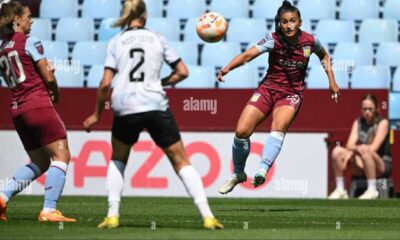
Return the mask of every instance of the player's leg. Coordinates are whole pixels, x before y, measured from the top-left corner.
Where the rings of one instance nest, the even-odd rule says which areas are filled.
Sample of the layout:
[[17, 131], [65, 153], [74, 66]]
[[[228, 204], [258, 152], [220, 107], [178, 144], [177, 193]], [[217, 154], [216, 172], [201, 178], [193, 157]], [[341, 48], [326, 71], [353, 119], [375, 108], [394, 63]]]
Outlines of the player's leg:
[[352, 156], [352, 152], [343, 147], [338, 147], [333, 148], [332, 155], [332, 163], [335, 177], [336, 187], [333, 192], [329, 195], [328, 199], [347, 199], [348, 197], [347, 191], [345, 189], [344, 178], [343, 174], [345, 169], [346, 169], [348, 163], [351, 159]]
[[366, 146], [360, 148], [359, 153], [361, 157], [363, 164], [364, 168], [364, 172], [367, 179], [368, 187], [366, 191], [358, 198], [362, 199], [376, 199], [379, 195], [377, 188], [376, 178], [384, 173], [385, 168], [383, 160], [381, 157], [369, 149], [370, 148]]

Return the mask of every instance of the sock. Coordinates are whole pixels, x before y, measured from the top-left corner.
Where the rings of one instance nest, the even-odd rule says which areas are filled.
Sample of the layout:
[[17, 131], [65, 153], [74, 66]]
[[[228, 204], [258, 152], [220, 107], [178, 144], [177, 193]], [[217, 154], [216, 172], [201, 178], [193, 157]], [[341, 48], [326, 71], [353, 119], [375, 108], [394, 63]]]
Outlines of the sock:
[[119, 209], [123, 187], [124, 176], [123, 176], [126, 165], [124, 162], [116, 160], [111, 160], [110, 163], [108, 167], [107, 176], [108, 200], [109, 206], [108, 210], [107, 217], [119, 216]]
[[65, 178], [68, 165], [67, 163], [61, 161], [53, 160], [49, 169], [47, 173], [45, 185], [45, 198], [43, 212], [51, 212], [56, 210], [57, 203], [60, 197], [64, 187], [65, 182]]
[[7, 183], [5, 189], [2, 190], [1, 195], [1, 196], [6, 203], [15, 195], [20, 192], [24, 190], [33, 180], [42, 175], [40, 168], [34, 163], [33, 162], [24, 166], [18, 170], [17, 171], [13, 177], [12, 180]]
[[367, 190], [372, 190], [377, 191], [377, 186], [376, 179], [367, 179], [368, 186]]
[[232, 151], [234, 168], [234, 173], [236, 174], [240, 173], [244, 173], [245, 166], [248, 155], [249, 157], [250, 149], [250, 142], [249, 138], [244, 139], [240, 139], [236, 137], [234, 137], [234, 139], [232, 147]]
[[336, 188], [340, 190], [345, 190], [344, 185], [344, 177], [342, 176], [343, 177], [338, 177], [334, 178], [336, 179]]
[[194, 202], [203, 218], [208, 217], [214, 218], [214, 216], [208, 204], [201, 178], [200, 177], [194, 167], [190, 165], [183, 167], [178, 173], [189, 195], [193, 198]]
[[285, 134], [285, 133], [282, 132], [272, 131], [267, 139], [263, 149], [262, 156], [262, 160], [260, 164], [260, 168], [265, 169], [267, 173], [268, 171], [274, 162], [280, 152], [283, 142]]

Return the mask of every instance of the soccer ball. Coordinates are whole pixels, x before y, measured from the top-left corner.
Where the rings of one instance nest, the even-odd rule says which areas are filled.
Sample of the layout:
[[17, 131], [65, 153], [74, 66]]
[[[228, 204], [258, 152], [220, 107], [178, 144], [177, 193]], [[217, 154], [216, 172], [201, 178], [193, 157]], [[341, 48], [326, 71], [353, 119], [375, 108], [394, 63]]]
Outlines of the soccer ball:
[[198, 35], [203, 41], [211, 43], [217, 42], [221, 40], [224, 36], [228, 28], [228, 24], [224, 17], [220, 14], [214, 12], [210, 12], [203, 14], [198, 20], [196, 30]]

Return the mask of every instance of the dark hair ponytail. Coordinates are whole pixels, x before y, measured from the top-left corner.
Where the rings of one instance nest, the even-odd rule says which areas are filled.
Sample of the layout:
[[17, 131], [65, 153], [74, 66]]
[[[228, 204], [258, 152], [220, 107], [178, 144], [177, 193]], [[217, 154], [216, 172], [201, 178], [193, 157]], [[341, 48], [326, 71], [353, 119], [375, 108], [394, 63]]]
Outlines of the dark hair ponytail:
[[282, 1], [282, 5], [278, 8], [277, 13], [275, 17], [275, 31], [277, 35], [278, 39], [278, 40], [282, 45], [287, 54], [290, 56], [295, 49], [295, 46], [294, 46], [288, 42], [284, 36], [284, 34], [280, 26], [280, 20], [281, 14], [288, 12], [296, 12], [300, 20], [301, 20], [301, 14], [299, 10], [296, 6], [292, 5], [290, 1], [286, 0]]

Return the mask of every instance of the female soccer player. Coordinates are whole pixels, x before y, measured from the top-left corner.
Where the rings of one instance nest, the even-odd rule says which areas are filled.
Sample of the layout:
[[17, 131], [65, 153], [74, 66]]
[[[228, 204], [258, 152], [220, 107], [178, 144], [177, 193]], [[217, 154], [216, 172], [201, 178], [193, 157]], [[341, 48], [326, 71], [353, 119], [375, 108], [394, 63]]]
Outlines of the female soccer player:
[[304, 81], [309, 58], [312, 53], [316, 53], [325, 69], [329, 79], [329, 86], [333, 99], [337, 101], [339, 89], [335, 81], [328, 54], [315, 36], [300, 30], [301, 22], [301, 15], [298, 9], [288, 1], [283, 1], [282, 6], [278, 9], [275, 21], [275, 32], [269, 34], [263, 39], [243, 53], [237, 56], [225, 67], [218, 73], [218, 80], [223, 83], [223, 77], [234, 69], [250, 61], [265, 52], [269, 52], [269, 68], [266, 76], [245, 107], [238, 121], [232, 148], [234, 168], [234, 174], [219, 190], [220, 194], [225, 194], [233, 190], [236, 185], [247, 180], [247, 176], [244, 170], [246, 162], [250, 149], [250, 137], [258, 125], [262, 122], [272, 113], [272, 121], [271, 132], [264, 146], [260, 167], [253, 180], [253, 185], [256, 187], [264, 183], [266, 174], [279, 154], [285, 135], [290, 125], [294, 120], [302, 102], [302, 92], [304, 88]]
[[382, 118], [379, 114], [378, 99], [374, 96], [369, 94], [362, 98], [361, 105], [361, 116], [354, 121], [346, 147], [336, 147], [332, 153], [334, 174], [336, 178], [336, 189], [330, 194], [329, 199], [347, 199], [348, 195], [344, 187], [344, 183], [343, 172], [349, 164], [353, 176], [366, 176], [368, 185], [367, 190], [358, 198], [363, 199], [376, 199], [379, 195], [376, 184], [376, 177], [389, 177], [391, 172], [392, 162], [390, 151], [389, 132], [389, 123], [387, 119]]
[[[119, 226], [119, 206], [123, 185], [123, 173], [128, 160], [132, 145], [136, 143], [142, 130], [147, 129], [155, 143], [162, 148], [193, 199], [204, 220], [204, 229], [218, 229], [223, 227], [215, 218], [209, 207], [201, 179], [196, 171], [190, 164], [184, 150], [177, 125], [171, 112], [168, 107], [168, 100], [162, 86], [174, 84], [182, 80], [188, 76], [188, 71], [184, 63], [170, 46], [164, 37], [144, 28], [147, 18], [146, 6], [144, 0], [125, 0], [122, 15], [114, 26], [128, 28], [116, 36], [108, 42], [103, 78], [97, 91], [97, 102], [94, 114], [87, 118], [84, 122], [85, 129], [89, 131], [101, 116], [114, 74], [118, 71], [120, 78], [116, 84], [112, 94], [112, 108], [115, 115], [112, 128], [112, 160], [109, 165], [107, 176], [109, 208], [107, 218], [97, 227], [102, 228], [114, 228]], [[159, 75], [163, 61], [166, 61], [173, 70], [170, 76], [160, 80]]]
[[61, 212], [56, 209], [56, 205], [61, 195], [64, 186], [66, 172], [70, 157], [65, 127], [53, 106], [52, 102], [57, 102], [59, 98], [57, 83], [52, 70], [44, 55], [42, 44], [38, 39], [28, 36], [32, 23], [31, 14], [29, 8], [16, 1], [12, 1], [2, 5], [0, 11], [0, 25], [3, 41], [0, 47], [0, 70], [12, 93], [10, 108], [12, 119], [19, 136], [32, 162], [19, 169], [5, 188], [0, 194], [0, 220], [5, 222], [7, 204], [12, 197], [27, 187], [30, 183], [48, 170], [45, 186], [45, 196], [44, 207], [38, 217], [38, 221], [63, 222], [75, 222], [75, 219], [65, 217]]

